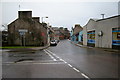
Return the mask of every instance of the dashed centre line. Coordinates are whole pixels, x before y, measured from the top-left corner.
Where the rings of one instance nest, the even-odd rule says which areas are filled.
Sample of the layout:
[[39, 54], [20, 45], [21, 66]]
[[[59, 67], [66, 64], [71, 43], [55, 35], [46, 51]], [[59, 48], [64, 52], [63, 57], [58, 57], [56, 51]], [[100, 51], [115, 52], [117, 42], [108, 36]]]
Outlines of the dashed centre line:
[[79, 70], [73, 67], [73, 68], [75, 71], [80, 72]]
[[68, 64], [68, 66], [73, 67], [71, 64]]
[[81, 75], [88, 79], [91, 79], [83, 73], [81, 73]]
[[[45, 52], [48, 51], [47, 53], [48, 53], [48, 56], [50, 54], [51, 56], [53, 55], [58, 58], [59, 60], [63, 61], [64, 63], [67, 64], [68, 66], [71, 67], [72, 69], [75, 70], [76, 72], [81, 73], [82, 76], [88, 79], [90, 79], [88, 76], [85, 75], [85, 74], [80, 72], [81, 71], [71, 65], [72, 65], [66, 62], [66, 61], [56, 55], [56, 54], [54, 54], [54, 53], [46, 49], [46, 51]], [[53, 54], [51, 55], [51, 54]], [[48, 53], [49, 52], [49, 53]], [[51, 54], [50, 54], [51, 53]]]

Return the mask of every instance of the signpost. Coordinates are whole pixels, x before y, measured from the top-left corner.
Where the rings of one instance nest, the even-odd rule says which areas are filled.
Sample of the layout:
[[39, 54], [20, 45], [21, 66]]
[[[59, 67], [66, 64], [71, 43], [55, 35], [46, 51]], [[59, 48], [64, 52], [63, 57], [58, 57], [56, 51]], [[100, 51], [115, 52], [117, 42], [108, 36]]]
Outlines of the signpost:
[[26, 29], [19, 29], [18, 31], [19, 33], [22, 37], [22, 46], [25, 46], [25, 33], [29, 31]]

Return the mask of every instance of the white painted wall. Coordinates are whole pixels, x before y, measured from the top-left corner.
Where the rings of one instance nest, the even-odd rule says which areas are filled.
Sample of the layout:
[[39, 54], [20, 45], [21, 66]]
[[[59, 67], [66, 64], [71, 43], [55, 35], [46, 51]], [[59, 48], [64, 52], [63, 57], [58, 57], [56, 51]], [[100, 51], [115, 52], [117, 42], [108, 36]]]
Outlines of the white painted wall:
[[83, 28], [83, 45], [87, 45], [87, 27], [85, 25]]
[[[107, 19], [105, 20], [97, 21], [96, 34], [96, 42], [95, 47], [99, 47], [108, 48], [112, 48], [112, 28], [114, 28], [118, 27], [118, 17], [114, 17], [114, 18]], [[102, 31], [103, 32], [103, 36], [101, 37], [98, 36], [98, 32], [99, 32]]]
[[96, 21], [95, 21], [92, 19], [90, 19], [88, 23], [83, 27], [83, 45], [87, 45], [87, 32], [90, 31], [95, 30], [96, 25]]
[[[112, 17], [108, 19], [100, 20], [96, 21], [91, 19], [89, 21], [83, 28], [83, 45], [87, 45], [87, 32], [90, 31], [95, 30], [95, 47], [111, 48], [112, 48], [112, 28], [115, 28], [120, 27], [119, 25], [118, 27], [118, 17]], [[98, 34], [101, 30], [103, 32], [103, 36], [101, 37], [98, 36]]]

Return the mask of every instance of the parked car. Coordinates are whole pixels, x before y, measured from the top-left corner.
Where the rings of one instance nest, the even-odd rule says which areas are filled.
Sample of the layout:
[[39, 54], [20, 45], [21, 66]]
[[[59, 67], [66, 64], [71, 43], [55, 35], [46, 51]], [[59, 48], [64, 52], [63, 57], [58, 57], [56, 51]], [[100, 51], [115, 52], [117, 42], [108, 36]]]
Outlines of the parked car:
[[57, 44], [58, 43], [54, 40], [51, 40], [50, 42], [50, 46], [56, 46]]
[[55, 40], [57, 44], [58, 43], [61, 42], [59, 40]]

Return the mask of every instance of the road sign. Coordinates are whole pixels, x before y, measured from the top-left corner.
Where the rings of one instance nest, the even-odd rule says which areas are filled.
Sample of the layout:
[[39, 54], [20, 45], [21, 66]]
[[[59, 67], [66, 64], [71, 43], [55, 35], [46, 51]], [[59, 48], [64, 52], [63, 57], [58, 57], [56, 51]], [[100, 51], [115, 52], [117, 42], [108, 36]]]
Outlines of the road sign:
[[26, 29], [20, 29], [17, 31], [21, 32], [25, 32], [24, 33], [29, 31]]
[[[18, 31], [19, 33], [22, 37], [22, 45], [26, 46], [25, 45], [25, 33], [29, 31], [26, 29], [19, 29]], [[24, 37], [24, 38], [23, 39], [23, 37]]]
[[19, 31], [20, 35], [25, 35], [25, 32], [20, 32]]

